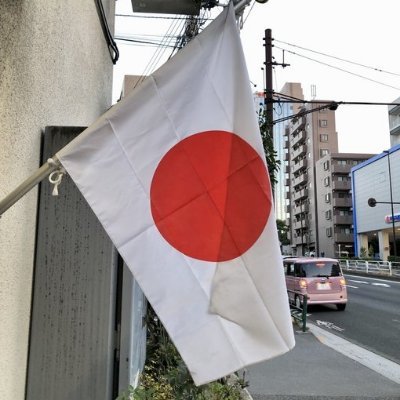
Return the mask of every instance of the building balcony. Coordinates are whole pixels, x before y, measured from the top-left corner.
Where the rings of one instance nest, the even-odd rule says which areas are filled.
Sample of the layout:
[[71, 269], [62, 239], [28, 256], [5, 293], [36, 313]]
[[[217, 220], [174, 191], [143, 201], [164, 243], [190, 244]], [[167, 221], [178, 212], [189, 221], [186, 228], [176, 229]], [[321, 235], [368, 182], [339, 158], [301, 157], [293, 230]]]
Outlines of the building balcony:
[[307, 159], [303, 159], [293, 165], [293, 173], [295, 173], [301, 170], [301, 169], [305, 169], [307, 166]]
[[294, 122], [291, 129], [292, 133], [298, 131], [300, 129], [304, 128], [306, 123], [306, 118], [304, 117], [299, 117], [296, 122]]
[[306, 223], [307, 223], [305, 218], [301, 219], [303, 220], [295, 221], [297, 222], [293, 223], [292, 228], [296, 230], [300, 229], [304, 229], [307, 227]]
[[338, 173], [339, 174], [349, 174], [352, 167], [352, 166], [348, 164], [346, 165], [341, 165], [333, 163], [331, 165], [331, 170], [332, 174]]
[[352, 200], [349, 196], [349, 198], [335, 198], [335, 196], [332, 200], [333, 207], [352, 207]]
[[283, 161], [289, 161], [289, 153], [284, 153], [283, 157]]
[[304, 156], [306, 154], [307, 150], [307, 146], [303, 144], [304, 145], [300, 145], [297, 149], [293, 151], [293, 154], [292, 159], [295, 160], [299, 157]]
[[306, 139], [306, 132], [304, 131], [300, 131], [297, 135], [293, 136], [291, 140], [291, 145], [292, 147], [303, 141], [303, 143]]
[[293, 183], [293, 187], [296, 187], [300, 185], [300, 184], [304, 184], [307, 183], [308, 177], [309, 176], [305, 173], [303, 173], [298, 176], [298, 177], [294, 179]]
[[334, 233], [334, 240], [335, 242], [344, 243], [353, 243], [354, 241], [354, 237], [352, 233], [351, 234], [339, 233]]
[[302, 213], [308, 213], [309, 209], [309, 204], [303, 204], [300, 206], [295, 206], [293, 209], [293, 213], [294, 215], [298, 215]]
[[307, 240], [306, 235], [303, 235], [303, 239], [301, 236], [297, 237], [296, 237], [293, 239], [294, 245], [303, 245], [301, 244], [305, 245], [307, 244]]
[[332, 189], [335, 190], [350, 190], [351, 188], [351, 181], [339, 181], [333, 180], [332, 185]]
[[293, 193], [293, 198], [296, 202], [297, 201], [304, 198], [308, 197], [308, 190], [305, 188]]
[[342, 216], [338, 215], [334, 215], [333, 219], [333, 223], [339, 225], [349, 225], [353, 224], [353, 216], [351, 215], [346, 215]]

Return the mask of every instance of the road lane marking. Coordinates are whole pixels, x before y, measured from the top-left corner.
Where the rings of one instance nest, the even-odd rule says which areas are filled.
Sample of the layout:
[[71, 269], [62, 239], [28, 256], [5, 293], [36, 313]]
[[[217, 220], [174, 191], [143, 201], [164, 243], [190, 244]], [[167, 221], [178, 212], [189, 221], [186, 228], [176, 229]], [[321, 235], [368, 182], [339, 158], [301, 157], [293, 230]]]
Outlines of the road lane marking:
[[[384, 279], [379, 277], [363, 276], [362, 277], [363, 279], [380, 281], [381, 282], [386, 282], [394, 285], [399, 284], [400, 284], [400, 281]], [[348, 277], [359, 278], [361, 277], [357, 275], [353, 275], [345, 273], [345, 277]], [[400, 278], [400, 275], [397, 275], [394, 273], [395, 276], [399, 276]]]
[[308, 323], [308, 328], [320, 342], [348, 357], [356, 361], [370, 369], [399, 384], [400, 384], [400, 365], [350, 342], [311, 323]]
[[347, 287], [356, 289], [360, 288], [358, 286], [346, 285], [345, 286]]
[[371, 283], [371, 285], [376, 286], [386, 287], [390, 288], [391, 286], [387, 284], [383, 283], [373, 283], [375, 282]]
[[318, 326], [323, 326], [329, 329], [331, 329], [336, 330], [340, 332], [344, 331], [344, 329], [337, 326], [330, 322], [326, 321], [315, 320]]
[[369, 282], [362, 281], [350, 279], [348, 279], [348, 281], [356, 283], [369, 285]]

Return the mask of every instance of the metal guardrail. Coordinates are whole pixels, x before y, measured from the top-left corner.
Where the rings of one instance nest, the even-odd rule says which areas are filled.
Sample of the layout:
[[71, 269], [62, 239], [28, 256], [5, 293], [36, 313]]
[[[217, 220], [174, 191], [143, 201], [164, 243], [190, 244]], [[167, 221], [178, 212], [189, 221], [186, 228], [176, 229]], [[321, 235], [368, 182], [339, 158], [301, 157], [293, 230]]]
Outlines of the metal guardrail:
[[302, 305], [298, 306], [290, 301], [290, 296], [289, 298], [289, 302], [291, 309], [291, 314], [295, 321], [300, 323], [302, 328], [302, 332], [306, 332], [307, 310], [307, 295], [303, 294], [300, 292], [287, 289], [287, 292], [295, 294], [294, 298], [297, 296], [301, 297], [301, 304]]
[[343, 259], [339, 259], [340, 265], [344, 271], [354, 271], [369, 274], [400, 277], [400, 262], [379, 261], [361, 260]]

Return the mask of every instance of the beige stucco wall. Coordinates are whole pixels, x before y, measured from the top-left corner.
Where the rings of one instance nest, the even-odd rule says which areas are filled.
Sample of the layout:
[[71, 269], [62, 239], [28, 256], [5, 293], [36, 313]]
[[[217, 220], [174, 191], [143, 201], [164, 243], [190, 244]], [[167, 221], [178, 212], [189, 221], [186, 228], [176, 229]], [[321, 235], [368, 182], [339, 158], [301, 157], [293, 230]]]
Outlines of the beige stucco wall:
[[[39, 167], [41, 133], [46, 125], [66, 125], [85, 126], [91, 123], [110, 106], [112, 89], [112, 64], [93, 0], [48, 1], [42, 0], [0, 0], [0, 199], [4, 197]], [[30, 316], [36, 219], [36, 189], [32, 191], [6, 212], [0, 219], [0, 398], [19, 400], [24, 398]], [[109, 16], [109, 22], [113, 24], [114, 0], [103, 0], [104, 7]]]

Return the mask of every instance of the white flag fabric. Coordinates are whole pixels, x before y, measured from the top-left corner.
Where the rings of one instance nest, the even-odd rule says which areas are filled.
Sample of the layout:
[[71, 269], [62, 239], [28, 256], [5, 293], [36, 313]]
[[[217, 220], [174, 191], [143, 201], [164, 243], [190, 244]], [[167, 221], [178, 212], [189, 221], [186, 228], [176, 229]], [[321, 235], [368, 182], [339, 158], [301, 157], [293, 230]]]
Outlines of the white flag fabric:
[[57, 154], [59, 159], [94, 211], [157, 313], [189, 369], [196, 385], [212, 381], [252, 364], [281, 355], [295, 345], [276, 227], [271, 191], [259, 129], [234, 12], [232, 6], [227, 8], [200, 34], [137, 88]]

